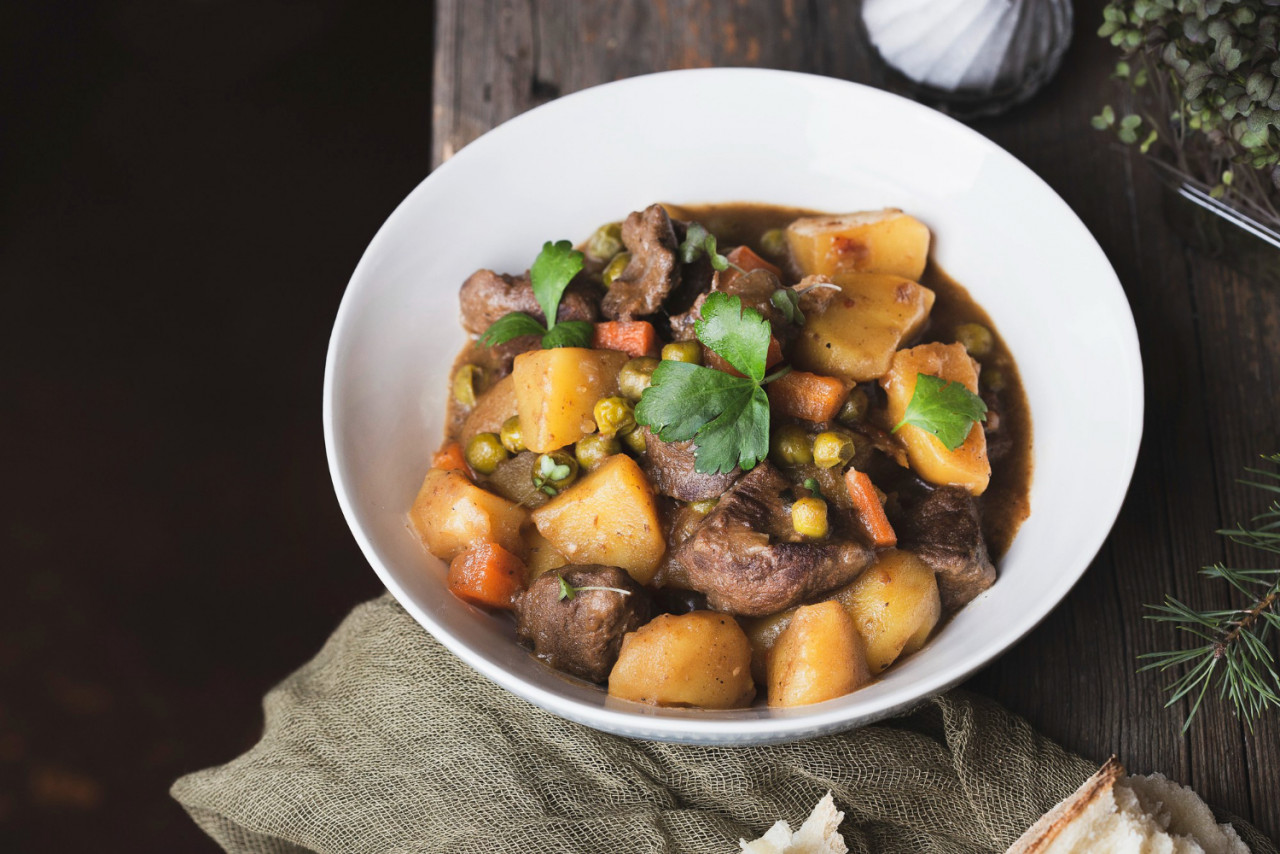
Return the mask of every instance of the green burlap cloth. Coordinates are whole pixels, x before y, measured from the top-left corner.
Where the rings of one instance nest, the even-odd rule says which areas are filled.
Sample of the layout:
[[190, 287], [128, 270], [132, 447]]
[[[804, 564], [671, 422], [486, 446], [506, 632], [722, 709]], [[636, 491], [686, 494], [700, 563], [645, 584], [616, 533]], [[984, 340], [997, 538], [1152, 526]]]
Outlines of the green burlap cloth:
[[[715, 748], [640, 742], [604, 734], [548, 714], [488, 682], [438, 644], [388, 595], [356, 608], [315, 658], [266, 695], [263, 739], [248, 753], [223, 766], [187, 775], [171, 791], [200, 826], [229, 852], [599, 852], [736, 852], [739, 837], [755, 838], [781, 817], [797, 826], [828, 789], [846, 815], [842, 828], [850, 850], [862, 854], [1001, 852], [1037, 818], [1096, 769], [1066, 752], [990, 701], [955, 690], [905, 717], [848, 733], [773, 747]], [[1276, 849], [1249, 827], [1237, 825], [1257, 854], [1276, 854]]]

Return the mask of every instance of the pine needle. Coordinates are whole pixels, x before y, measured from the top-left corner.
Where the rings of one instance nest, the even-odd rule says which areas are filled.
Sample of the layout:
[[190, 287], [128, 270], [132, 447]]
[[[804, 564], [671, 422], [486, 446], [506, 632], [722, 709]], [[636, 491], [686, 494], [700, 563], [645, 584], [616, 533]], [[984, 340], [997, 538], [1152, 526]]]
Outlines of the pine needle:
[[[1280, 634], [1280, 565], [1268, 568], [1237, 568], [1218, 563], [1201, 569], [1200, 575], [1227, 583], [1248, 603], [1242, 607], [1222, 610], [1197, 610], [1168, 595], [1162, 605], [1149, 605], [1147, 619], [1173, 625], [1184, 637], [1196, 639], [1187, 648], [1140, 655], [1139, 660], [1145, 662], [1139, 671], [1173, 671], [1177, 676], [1165, 689], [1169, 694], [1166, 708], [1188, 698], [1192, 703], [1181, 730], [1186, 733], [1212, 687], [1219, 702], [1225, 702], [1250, 725], [1267, 710], [1280, 708], [1280, 671], [1277, 667], [1274, 639]], [[1280, 498], [1245, 525], [1216, 532], [1243, 547], [1280, 555]], [[1280, 472], [1273, 469], [1249, 468], [1245, 471], [1259, 479], [1239, 481], [1268, 493], [1280, 494]], [[1280, 453], [1263, 458], [1280, 466]]]

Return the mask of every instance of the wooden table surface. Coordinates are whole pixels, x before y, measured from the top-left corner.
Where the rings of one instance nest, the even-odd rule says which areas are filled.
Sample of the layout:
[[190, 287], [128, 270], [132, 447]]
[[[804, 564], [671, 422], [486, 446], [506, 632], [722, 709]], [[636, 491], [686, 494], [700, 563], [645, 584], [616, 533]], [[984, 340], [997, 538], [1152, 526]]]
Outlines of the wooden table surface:
[[[1073, 751], [1100, 762], [1114, 752], [1134, 771], [1160, 771], [1196, 787], [1210, 802], [1250, 819], [1272, 837], [1280, 836], [1280, 718], [1272, 714], [1251, 732], [1228, 712], [1210, 703], [1185, 737], [1180, 732], [1185, 703], [1165, 710], [1160, 675], [1135, 673], [1135, 655], [1171, 644], [1170, 629], [1144, 620], [1144, 603], [1159, 602], [1167, 591], [1198, 607], [1226, 603], [1224, 587], [1197, 579], [1195, 569], [1227, 556], [1214, 530], [1260, 511], [1258, 495], [1234, 484], [1242, 467], [1280, 446], [1280, 412], [1272, 404], [1280, 377], [1280, 291], [1245, 279], [1183, 247], [1165, 223], [1157, 180], [1140, 160], [1112, 145], [1088, 123], [1107, 97], [1114, 50], [1092, 34], [1101, 19], [1102, 2], [1077, 3], [1076, 37], [1060, 75], [1034, 100], [1002, 117], [974, 123], [975, 128], [1018, 157], [1060, 193], [1098, 239], [1123, 282], [1137, 320], [1146, 375], [1146, 434], [1130, 493], [1115, 529], [1083, 580], [1043, 624], [1005, 656], [970, 680], [966, 687], [994, 697]], [[484, 131], [533, 106], [587, 86], [664, 69], [709, 66], [755, 66], [814, 72], [892, 89], [876, 60], [861, 46], [856, 4], [827, 2], [594, 0], [566, 3], [438, 0], [434, 75], [433, 162], [439, 163]], [[1035, 287], [1035, 270], [1028, 270], [1027, 287]]]
[[[101, 0], [91, 14], [71, 0], [17, 6], [4, 27], [5, 126], [22, 137], [0, 160], [6, 202], [0, 209], [1, 364], [0, 459], [8, 501], [0, 535], [6, 595], [0, 595], [0, 850], [198, 851], [217, 849], [165, 794], [177, 774], [231, 759], [259, 736], [262, 693], [313, 654], [349, 608], [381, 591], [343, 523], [328, 480], [319, 423], [320, 381], [328, 333], [346, 280], [375, 229], [430, 167], [500, 121], [556, 96], [608, 80], [680, 66], [749, 65], [801, 70], [891, 87], [857, 39], [856, 4], [807, 0], [447, 0], [369, 5], [358, 0], [219, 0], [176, 6], [166, 0]], [[1059, 76], [1028, 105], [974, 126], [1044, 176], [1091, 228], [1114, 264], [1135, 310], [1147, 375], [1147, 431], [1130, 495], [1111, 538], [1072, 595], [1029, 637], [967, 684], [1019, 713], [1070, 749], [1098, 761], [1116, 752], [1136, 771], [1162, 770], [1280, 838], [1280, 715], [1249, 731], [1220, 707], [1208, 706], [1187, 736], [1179, 733], [1184, 708], [1164, 709], [1159, 676], [1135, 673], [1135, 655], [1170, 644], [1169, 630], [1142, 620], [1143, 606], [1170, 591], [1197, 605], [1226, 603], [1225, 590], [1196, 578], [1196, 568], [1229, 555], [1213, 530], [1257, 511], [1258, 498], [1233, 483], [1242, 466], [1280, 444], [1275, 396], [1280, 360], [1280, 294], [1185, 248], [1165, 225], [1157, 182], [1143, 164], [1088, 127], [1106, 96], [1112, 50], [1094, 36], [1102, 0], [1086, 0], [1077, 11], [1076, 37]]]

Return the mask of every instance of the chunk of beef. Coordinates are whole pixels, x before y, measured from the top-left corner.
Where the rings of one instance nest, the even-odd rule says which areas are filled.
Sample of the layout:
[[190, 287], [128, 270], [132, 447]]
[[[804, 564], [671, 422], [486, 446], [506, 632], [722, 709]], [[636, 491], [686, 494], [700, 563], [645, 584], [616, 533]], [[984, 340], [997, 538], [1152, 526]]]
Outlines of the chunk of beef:
[[936, 571], [943, 605], [947, 613], [957, 610], [995, 583], [996, 573], [983, 536], [977, 499], [962, 487], [946, 486], [937, 488], [915, 504], [906, 508], [898, 530], [901, 547], [912, 551]]
[[[524, 312], [545, 323], [545, 317], [534, 295], [528, 274], [513, 276], [482, 269], [471, 275], [462, 285], [459, 294], [462, 326], [470, 333], [480, 335], [494, 322], [511, 312]], [[593, 288], [583, 280], [575, 280], [565, 291], [557, 312], [557, 321], [578, 320], [593, 322], [598, 318], [597, 294], [592, 293]]]
[[670, 316], [669, 324], [674, 340], [692, 340], [695, 336], [694, 324], [699, 319], [702, 306], [710, 292], [720, 292], [740, 298], [743, 306], [755, 309], [771, 326], [774, 335], [782, 342], [788, 342], [798, 334], [798, 327], [788, 321], [784, 315], [772, 303], [772, 294], [782, 286], [779, 280], [770, 270], [756, 269], [743, 274], [732, 271], [716, 274], [709, 290], [699, 294], [688, 311]]
[[766, 616], [849, 582], [873, 561], [873, 552], [860, 543], [840, 538], [808, 543], [792, 527], [789, 510], [783, 494], [790, 486], [786, 478], [768, 462], [763, 462], [736, 482], [692, 536], [680, 547], [678, 555], [694, 588], [706, 594], [711, 608], [742, 616]]
[[671, 220], [661, 205], [655, 204], [642, 211], [630, 213], [622, 225], [622, 240], [632, 257], [625, 270], [613, 282], [602, 302], [602, 313], [611, 319], [624, 320], [655, 314], [661, 308], [666, 297], [679, 284], [681, 271], [677, 254], [678, 244]]
[[640, 460], [642, 467], [657, 492], [684, 501], [697, 501], [720, 497], [742, 473], [737, 467], [725, 474], [705, 474], [697, 472], [695, 466], [695, 455], [692, 441], [665, 443], [644, 426], [646, 449]]
[[[624, 635], [649, 621], [651, 609], [648, 593], [619, 568], [599, 565], [571, 565], [542, 575], [516, 600], [517, 637], [552, 667], [597, 683], [605, 682], [617, 658]], [[560, 576], [573, 588], [606, 587], [629, 591], [626, 595], [610, 590], [580, 590], [571, 598], [561, 599]]]

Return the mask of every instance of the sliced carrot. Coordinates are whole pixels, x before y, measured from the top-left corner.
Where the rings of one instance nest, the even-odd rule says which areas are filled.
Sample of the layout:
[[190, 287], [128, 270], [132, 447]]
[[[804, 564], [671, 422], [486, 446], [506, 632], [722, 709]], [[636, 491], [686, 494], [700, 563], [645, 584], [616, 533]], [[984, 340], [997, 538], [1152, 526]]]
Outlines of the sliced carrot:
[[459, 442], [451, 442], [445, 446], [434, 455], [432, 461], [432, 468], [459, 471], [469, 476], [469, 471], [465, 461], [464, 450]]
[[511, 608], [515, 594], [525, 586], [527, 570], [523, 561], [518, 557], [497, 544], [488, 542], [475, 545], [453, 558], [448, 573], [448, 587], [452, 593], [462, 599], [473, 604], [502, 609]]
[[[744, 375], [735, 369], [731, 364], [709, 348], [703, 346], [704, 365], [741, 378]], [[766, 370], [771, 368], [782, 360], [782, 353], [780, 344], [776, 337], [771, 337], [766, 359]]]
[[767, 385], [767, 391], [772, 406], [780, 413], [814, 422], [827, 422], [835, 418], [848, 394], [845, 384], [839, 379], [801, 371], [792, 371]]
[[659, 351], [655, 329], [652, 324], [646, 321], [608, 321], [596, 323], [592, 344], [592, 348], [625, 352], [633, 357], [656, 356]]
[[870, 535], [875, 546], [879, 548], [894, 547], [897, 543], [896, 534], [886, 515], [875, 487], [867, 474], [851, 468], [846, 473], [845, 478], [851, 500], [860, 519]]
[[741, 274], [735, 267], [740, 268], [741, 272], [749, 272], [753, 270], [762, 269], [768, 270], [776, 276], [781, 276], [781, 270], [775, 265], [762, 258], [749, 247], [743, 245], [734, 248], [725, 257], [732, 266], [720, 274], [720, 289], [727, 289], [734, 279]]

